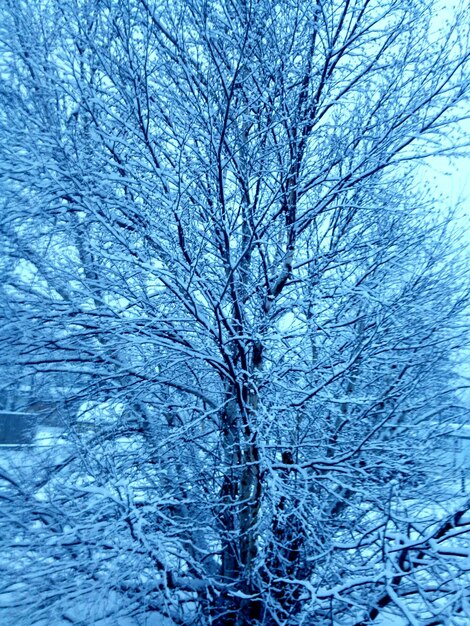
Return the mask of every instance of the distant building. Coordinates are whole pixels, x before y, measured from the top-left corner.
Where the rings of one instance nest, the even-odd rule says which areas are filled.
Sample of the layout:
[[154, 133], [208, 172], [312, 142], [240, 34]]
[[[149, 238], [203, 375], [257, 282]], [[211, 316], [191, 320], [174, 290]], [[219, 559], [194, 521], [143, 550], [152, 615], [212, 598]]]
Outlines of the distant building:
[[[3, 391], [0, 397], [0, 446], [12, 446], [33, 445], [37, 431], [40, 426], [55, 426], [60, 424], [59, 411], [59, 401], [42, 398], [37, 391], [26, 385], [20, 385], [13, 391]], [[57, 395], [50, 392], [50, 396]]]
[[33, 445], [37, 427], [36, 416], [32, 413], [8, 411], [0, 411], [0, 445], [14, 446], [17, 445]]
[[467, 475], [470, 471], [470, 424], [450, 424], [449, 438], [452, 442], [452, 469], [460, 479], [460, 487], [462, 494], [467, 493]]

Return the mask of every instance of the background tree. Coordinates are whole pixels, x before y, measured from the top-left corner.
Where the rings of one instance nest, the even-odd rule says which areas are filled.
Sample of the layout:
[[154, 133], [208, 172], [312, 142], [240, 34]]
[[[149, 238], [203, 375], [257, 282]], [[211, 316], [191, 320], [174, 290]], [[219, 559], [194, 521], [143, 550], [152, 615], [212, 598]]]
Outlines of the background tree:
[[434, 3], [398, 0], [209, 2], [132, 0], [8, 1], [2, 11], [1, 131], [3, 210], [2, 228], [5, 317], [2, 336], [6, 386], [21, 376], [61, 393], [65, 439], [30, 472], [3, 468], [2, 505], [5, 547], [17, 556], [5, 573], [2, 596], [14, 623], [82, 622], [126, 616], [141, 624], [150, 611], [182, 624], [366, 624], [399, 613], [411, 624], [451, 623], [466, 614], [467, 503], [455, 497], [445, 505], [451, 486], [436, 484], [436, 464], [447, 425], [462, 419], [455, 389], [453, 354], [465, 345], [465, 272], [454, 245], [458, 236], [451, 215], [432, 202], [415, 177], [417, 162], [456, 147], [452, 137], [468, 97], [468, 15], [463, 11], [438, 30]]

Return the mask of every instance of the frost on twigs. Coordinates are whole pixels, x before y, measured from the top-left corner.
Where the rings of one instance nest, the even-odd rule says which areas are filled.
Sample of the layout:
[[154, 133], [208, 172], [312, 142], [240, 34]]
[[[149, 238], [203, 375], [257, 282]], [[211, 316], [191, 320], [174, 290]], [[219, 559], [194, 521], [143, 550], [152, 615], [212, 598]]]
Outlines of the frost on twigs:
[[268, 0], [215, 2], [191, 0], [5, 0], [0, 9], [0, 187], [2, 203], [0, 230], [0, 415], [29, 413], [35, 421], [27, 451], [0, 446], [0, 608], [6, 624], [123, 624], [276, 625], [465, 624], [469, 617], [466, 413], [456, 364], [468, 347], [468, 277], [454, 213], [420, 185], [420, 164], [433, 155], [451, 155], [460, 145], [459, 120], [465, 118], [469, 86], [467, 14], [456, 10], [436, 32], [437, 3], [399, 0]]

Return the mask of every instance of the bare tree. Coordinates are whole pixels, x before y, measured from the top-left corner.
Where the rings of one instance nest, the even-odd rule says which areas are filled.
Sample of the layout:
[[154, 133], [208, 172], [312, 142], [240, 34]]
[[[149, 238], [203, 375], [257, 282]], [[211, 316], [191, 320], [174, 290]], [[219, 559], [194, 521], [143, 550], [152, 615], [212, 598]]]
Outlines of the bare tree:
[[429, 156], [453, 151], [459, 141], [455, 132], [468, 100], [468, 13], [462, 10], [438, 29], [435, 3], [399, 0], [214, 2], [134, 0], [7, 1], [2, 11], [1, 131], [4, 216], [1, 229], [5, 323], [1, 334], [6, 387], [20, 376], [62, 393], [64, 441], [30, 474], [3, 468], [2, 508], [6, 547], [17, 555], [0, 593], [14, 620], [83, 623], [125, 615], [139, 622], [151, 611], [182, 624], [368, 624], [400, 613], [409, 624], [454, 624], [460, 615], [467, 616], [468, 503], [449, 492], [442, 455], [448, 425], [462, 422], [452, 358], [466, 343], [465, 304], [468, 290], [452, 215], [434, 202], [418, 182], [417, 166]]

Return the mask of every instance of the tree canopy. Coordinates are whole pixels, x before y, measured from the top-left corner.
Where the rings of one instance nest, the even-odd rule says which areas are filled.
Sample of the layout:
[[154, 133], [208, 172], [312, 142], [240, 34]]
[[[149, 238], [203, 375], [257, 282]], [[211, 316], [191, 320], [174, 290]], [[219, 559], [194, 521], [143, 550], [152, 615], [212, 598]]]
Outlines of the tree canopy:
[[468, 279], [457, 220], [420, 180], [422, 163], [433, 155], [452, 154], [461, 143], [457, 124], [466, 116], [470, 83], [468, 9], [455, 10], [445, 22], [438, 4], [422, 0], [66, 0], [6, 0], [0, 11], [0, 165], [2, 204], [0, 269], [3, 321], [0, 333], [3, 387], [12, 390], [21, 382], [32, 391], [59, 398], [63, 443], [34, 452], [33, 470], [0, 466], [1, 551], [15, 557], [5, 565], [0, 602], [12, 624], [98, 624], [125, 618], [142, 625], [151, 613], [179, 624], [363, 626], [400, 616], [407, 625], [464, 624], [468, 616], [468, 503], [448, 477], [448, 434], [465, 420], [457, 393], [456, 355], [468, 345]]

